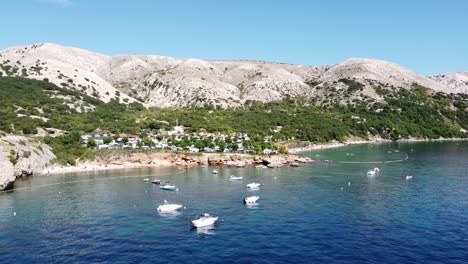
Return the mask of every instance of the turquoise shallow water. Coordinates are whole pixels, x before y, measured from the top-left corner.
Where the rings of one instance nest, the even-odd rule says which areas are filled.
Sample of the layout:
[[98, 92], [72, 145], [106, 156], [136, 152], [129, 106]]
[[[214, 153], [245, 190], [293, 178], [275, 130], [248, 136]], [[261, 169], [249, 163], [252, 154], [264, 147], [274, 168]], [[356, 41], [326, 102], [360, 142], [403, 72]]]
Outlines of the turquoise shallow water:
[[[195, 168], [186, 172], [180, 168], [148, 169], [39, 177], [31, 177], [17, 182], [15, 191], [0, 194], [0, 262], [33, 263], [69, 262], [140, 263], [311, 263], [315, 262], [338, 263], [467, 263], [468, 252], [468, 142], [447, 142], [443, 143], [397, 143], [377, 145], [361, 145], [303, 154], [320, 159], [330, 159], [334, 163], [305, 165], [298, 168], [264, 169], [247, 168], [243, 169], [222, 168], [219, 175], [210, 174], [212, 168]], [[207, 230], [191, 230], [188, 223], [201, 212], [208, 212], [221, 218], [217, 225]], [[184, 204], [187, 208], [177, 215], [159, 215], [155, 208], [165, 200]], [[155, 177], [173, 182], [179, 188], [178, 192], [163, 191], [142, 179]], [[243, 197], [255, 194], [261, 197], [258, 206], [247, 207], [242, 204]], [[259, 192], [246, 191], [245, 184], [254, 181], [265, 183]], [[380, 168], [381, 174], [371, 179], [365, 175], [367, 170], [375, 167]], [[231, 174], [244, 176], [243, 182], [232, 182], [227, 179]], [[412, 181], [405, 181], [405, 175], [413, 175]]]

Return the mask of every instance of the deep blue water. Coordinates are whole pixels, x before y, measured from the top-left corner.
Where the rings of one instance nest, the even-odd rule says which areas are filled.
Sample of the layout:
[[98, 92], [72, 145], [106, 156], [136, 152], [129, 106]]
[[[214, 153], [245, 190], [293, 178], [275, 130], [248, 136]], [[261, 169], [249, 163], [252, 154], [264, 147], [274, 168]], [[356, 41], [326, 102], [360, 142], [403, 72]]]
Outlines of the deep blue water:
[[[195, 168], [186, 172], [180, 168], [149, 169], [35, 177], [19, 180], [14, 191], [0, 194], [0, 262], [29, 263], [88, 263], [93, 262], [116, 263], [366, 263], [468, 263], [468, 142], [362, 145], [304, 154], [317, 158], [334, 160], [332, 164], [304, 165], [298, 168], [268, 169], [245, 168], [241, 169], [222, 168], [219, 175], [210, 174], [211, 168]], [[208, 212], [223, 219], [210, 230], [191, 230], [188, 223], [201, 212]], [[165, 200], [184, 204], [187, 208], [177, 215], [159, 215], [155, 208]], [[170, 181], [178, 186], [179, 192], [163, 191], [142, 179], [155, 177]], [[258, 205], [250, 208], [243, 205], [242, 198], [256, 193], [261, 197]], [[248, 192], [244, 185], [254, 181], [265, 183], [260, 191]], [[381, 173], [373, 179], [365, 175], [367, 170], [379, 166]], [[232, 174], [245, 176], [243, 182], [232, 182], [226, 179]], [[354, 163], [363, 162], [399, 161], [387, 163]], [[405, 181], [405, 175], [413, 175], [412, 181]]]

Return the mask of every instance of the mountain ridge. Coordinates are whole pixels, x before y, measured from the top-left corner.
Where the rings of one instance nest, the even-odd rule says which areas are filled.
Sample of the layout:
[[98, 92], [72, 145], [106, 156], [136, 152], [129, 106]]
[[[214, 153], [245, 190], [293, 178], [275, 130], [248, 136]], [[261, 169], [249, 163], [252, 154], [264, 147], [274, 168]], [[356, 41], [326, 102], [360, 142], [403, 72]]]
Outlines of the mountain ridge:
[[337, 101], [342, 104], [351, 104], [352, 100], [361, 100], [368, 97], [378, 101], [382, 98], [374, 91], [378, 86], [387, 89], [410, 89], [415, 82], [436, 92], [453, 93], [468, 93], [468, 73], [451, 73], [428, 76], [420, 75], [394, 63], [368, 58], [352, 58], [333, 65], [323, 66], [310, 66], [273, 62], [267, 62], [244, 60], [210, 60], [184, 59], [155, 55], [117, 55], [109, 56], [82, 49], [49, 43], [44, 43], [8, 48], [0, 52], [0, 71], [2, 76], [20, 76], [37, 79], [46, 79], [64, 88], [78, 90], [106, 102], [114, 98], [122, 102], [131, 102], [138, 101], [149, 107], [197, 107], [211, 105], [225, 108], [241, 106], [250, 101], [258, 101], [267, 102], [300, 96], [308, 98], [317, 98], [318, 104], [323, 104], [330, 96], [338, 97]]

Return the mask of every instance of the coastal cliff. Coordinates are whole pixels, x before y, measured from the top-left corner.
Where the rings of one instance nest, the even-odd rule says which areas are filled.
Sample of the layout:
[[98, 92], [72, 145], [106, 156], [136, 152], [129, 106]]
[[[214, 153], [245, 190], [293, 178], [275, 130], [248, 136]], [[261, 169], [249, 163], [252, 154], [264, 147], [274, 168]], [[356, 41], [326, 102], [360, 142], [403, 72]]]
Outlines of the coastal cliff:
[[51, 151], [49, 146], [39, 141], [32, 138], [27, 138], [22, 136], [10, 135], [4, 135], [0, 137], [0, 190], [12, 189], [15, 180], [20, 177], [24, 177], [39, 173], [49, 166], [51, 162], [56, 156]]

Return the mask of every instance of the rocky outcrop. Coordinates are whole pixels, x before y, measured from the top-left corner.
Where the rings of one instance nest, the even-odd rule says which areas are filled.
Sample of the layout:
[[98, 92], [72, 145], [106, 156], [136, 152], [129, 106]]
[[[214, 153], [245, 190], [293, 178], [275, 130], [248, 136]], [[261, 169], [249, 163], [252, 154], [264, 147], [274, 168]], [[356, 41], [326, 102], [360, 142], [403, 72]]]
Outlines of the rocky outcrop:
[[15, 180], [20, 177], [24, 177], [39, 173], [47, 168], [55, 157], [55, 155], [51, 152], [50, 147], [35, 139], [13, 135], [5, 135], [0, 137], [0, 190], [12, 188]]
[[14, 174], [15, 170], [13, 165], [9, 160], [8, 154], [7, 156], [8, 151], [4, 151], [6, 150], [0, 146], [0, 169], [1, 167], [0, 176], [0, 190], [4, 190], [12, 188], [15, 180], [16, 178]]
[[170, 153], [154, 152], [149, 151], [147, 152], [138, 152], [116, 151], [105, 152], [98, 155], [94, 160], [90, 161], [83, 160], [79, 161], [77, 165], [81, 167], [88, 166], [114, 166], [137, 167], [154, 167], [163, 166], [180, 165], [184, 166], [201, 165], [208, 163], [206, 159], [203, 155], [194, 155]]

